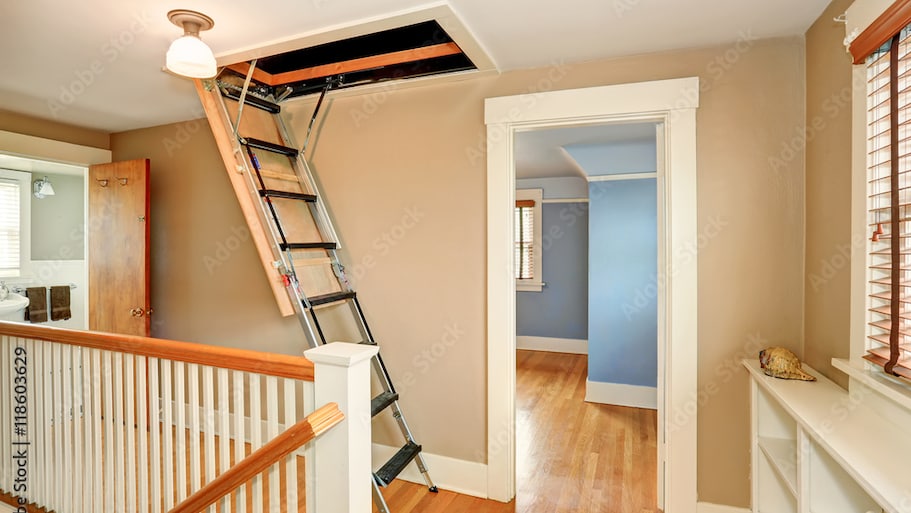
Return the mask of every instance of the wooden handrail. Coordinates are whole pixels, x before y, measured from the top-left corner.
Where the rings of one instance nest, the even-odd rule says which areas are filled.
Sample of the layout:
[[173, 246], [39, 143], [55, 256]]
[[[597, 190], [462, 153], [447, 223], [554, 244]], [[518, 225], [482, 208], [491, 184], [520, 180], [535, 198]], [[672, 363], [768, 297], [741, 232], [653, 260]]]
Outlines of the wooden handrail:
[[83, 331], [0, 321], [0, 335], [19, 337], [144, 356], [280, 377], [312, 381], [314, 377], [313, 363], [302, 356], [293, 356], [179, 341], [88, 331]]
[[227, 495], [291, 453], [333, 427], [344, 419], [344, 415], [338, 408], [337, 403], [328, 403], [282, 433], [229, 469], [172, 509], [168, 513], [198, 513]]

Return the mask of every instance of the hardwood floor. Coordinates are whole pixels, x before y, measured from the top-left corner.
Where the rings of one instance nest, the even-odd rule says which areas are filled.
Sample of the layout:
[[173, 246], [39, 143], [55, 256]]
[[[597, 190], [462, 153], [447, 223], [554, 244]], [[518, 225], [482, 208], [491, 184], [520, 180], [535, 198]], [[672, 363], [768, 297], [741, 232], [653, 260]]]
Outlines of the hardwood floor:
[[393, 513], [565, 513], [573, 512], [656, 513], [656, 442], [657, 416], [655, 411], [584, 403], [587, 356], [527, 351], [517, 351], [517, 498], [509, 504], [483, 500], [442, 490], [439, 494], [429, 493], [424, 486], [396, 480], [384, 493]]

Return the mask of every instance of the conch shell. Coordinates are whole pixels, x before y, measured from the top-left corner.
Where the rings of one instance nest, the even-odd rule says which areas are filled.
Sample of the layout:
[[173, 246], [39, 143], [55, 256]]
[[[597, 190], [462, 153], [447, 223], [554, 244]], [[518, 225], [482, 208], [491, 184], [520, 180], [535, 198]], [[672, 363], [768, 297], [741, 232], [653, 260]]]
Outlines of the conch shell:
[[815, 377], [803, 371], [799, 359], [794, 353], [787, 349], [780, 347], [771, 347], [760, 351], [759, 355], [760, 365], [766, 375], [783, 379], [787, 379], [809, 381], [817, 381]]

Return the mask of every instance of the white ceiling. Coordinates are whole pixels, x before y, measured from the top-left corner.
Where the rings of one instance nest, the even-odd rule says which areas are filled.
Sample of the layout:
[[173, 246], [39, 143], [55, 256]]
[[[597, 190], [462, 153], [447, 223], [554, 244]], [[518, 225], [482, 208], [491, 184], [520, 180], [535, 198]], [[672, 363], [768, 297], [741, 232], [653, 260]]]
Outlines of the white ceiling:
[[[428, 4], [420, 0], [260, 0], [253, 2], [214, 0], [179, 0], [165, 3], [158, 0], [81, 0], [73, 3], [54, 0], [5, 1], [0, 6], [0, 108], [112, 132], [202, 117], [191, 82], [160, 72], [168, 45], [181, 32], [166, 19], [166, 12], [177, 7], [201, 11], [215, 18], [215, 28], [202, 36], [218, 57], [273, 41], [325, 30], [329, 27]], [[449, 4], [480, 42], [501, 71], [546, 65], [733, 42], [742, 37], [759, 38], [803, 34], [830, 0], [578, 0], [450, 0]]]
[[589, 165], [579, 163], [570, 153], [573, 147], [585, 147], [606, 149], [601, 155], [610, 155], [609, 148], [631, 144], [654, 142], [656, 138], [656, 123], [615, 123], [595, 126], [577, 126], [521, 132], [516, 135], [515, 147], [516, 163], [516, 177], [520, 179], [562, 177], [575, 177], [586, 178], [591, 175], [610, 174], [602, 169], [583, 169]]

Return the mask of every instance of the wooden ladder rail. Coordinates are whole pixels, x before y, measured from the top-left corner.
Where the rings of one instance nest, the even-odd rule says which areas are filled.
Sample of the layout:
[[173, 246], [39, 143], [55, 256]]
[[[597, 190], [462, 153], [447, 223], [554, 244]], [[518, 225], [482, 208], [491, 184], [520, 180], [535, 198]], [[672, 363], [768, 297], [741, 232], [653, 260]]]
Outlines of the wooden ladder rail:
[[339, 409], [337, 403], [328, 403], [280, 434], [262, 447], [229, 469], [172, 509], [168, 513], [199, 513], [229, 494], [297, 449], [313, 440], [339, 423], [344, 419], [344, 415]]

